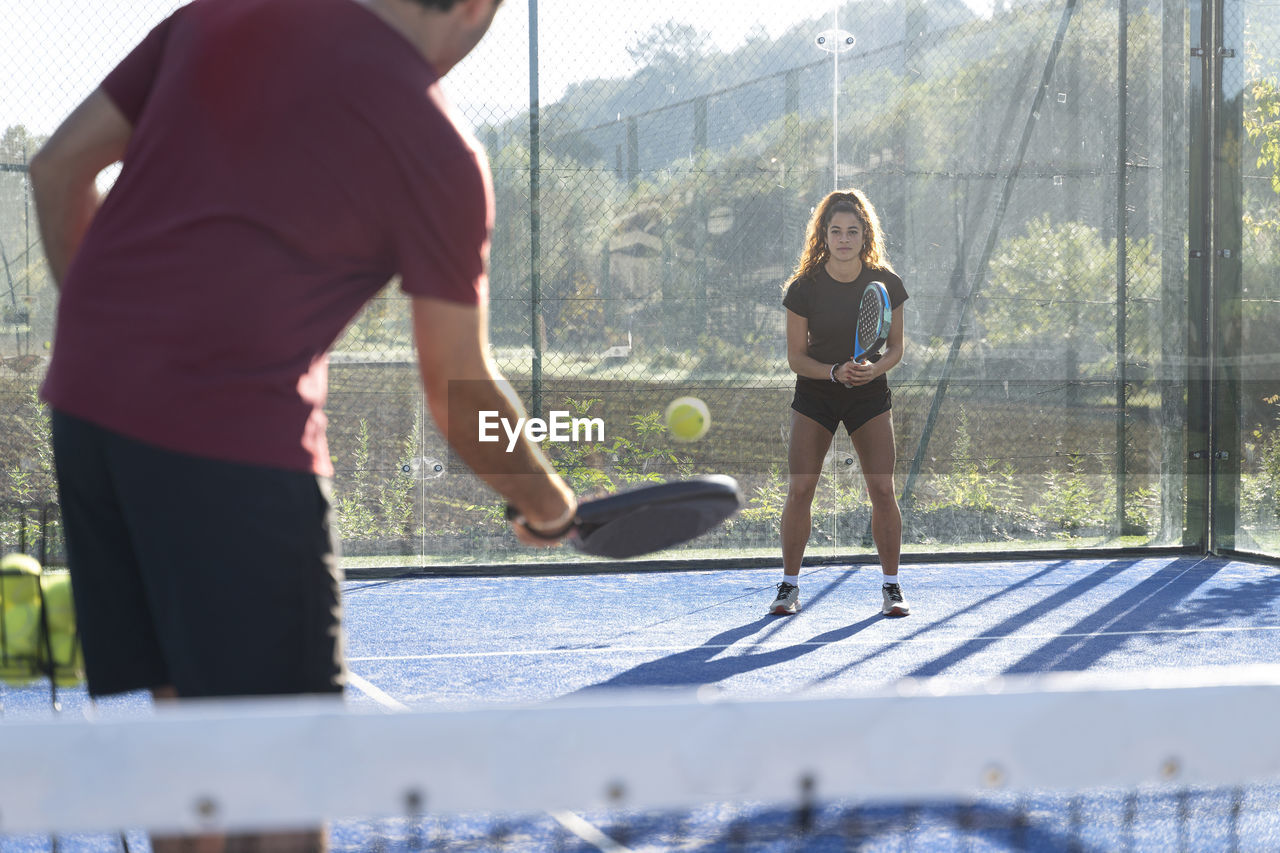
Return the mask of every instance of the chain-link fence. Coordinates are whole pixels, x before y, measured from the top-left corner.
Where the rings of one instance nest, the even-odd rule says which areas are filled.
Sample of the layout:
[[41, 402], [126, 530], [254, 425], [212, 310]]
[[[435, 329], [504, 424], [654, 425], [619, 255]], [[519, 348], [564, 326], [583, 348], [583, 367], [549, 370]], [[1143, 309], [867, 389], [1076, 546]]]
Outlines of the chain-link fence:
[[[905, 359], [891, 374], [906, 549], [933, 551], [1201, 544], [1188, 408], [1200, 405], [1193, 383], [1200, 283], [1188, 269], [1196, 223], [1198, 31], [1182, 0], [997, 2], [994, 11], [940, 0], [843, 3], [603, 4], [579, 0], [530, 5], [507, 0], [489, 37], [445, 82], [492, 157], [498, 216], [492, 251], [492, 341], [498, 362], [536, 415], [601, 420], [604, 438], [543, 445], [580, 492], [712, 470], [738, 476], [750, 503], [738, 519], [680, 554], [685, 556], [774, 555], [785, 489], [790, 392], [781, 297], [813, 206], [834, 187], [860, 186], [879, 209], [892, 262], [907, 286]], [[350, 562], [481, 563], [527, 559], [503, 527], [499, 501], [455, 461], [424, 410], [404, 297], [391, 287], [356, 320], [333, 352], [329, 413], [342, 527]], [[1240, 36], [1222, 86], [1242, 112], [1239, 158], [1226, 164], [1243, 188], [1226, 206], [1242, 227], [1243, 285], [1226, 313], [1240, 318], [1239, 446], [1233, 483], [1239, 545], [1280, 553], [1274, 495], [1280, 484], [1280, 405], [1275, 377], [1280, 214], [1276, 7], [1231, 2]], [[0, 236], [7, 255], [0, 391], [2, 498], [52, 501], [46, 441], [33, 394], [47, 353], [53, 304], [25, 181], [25, 162], [49, 128], [25, 125], [6, 89], [0, 96], [7, 131], [0, 159]], [[838, 435], [815, 504], [812, 555], [868, 554], [869, 507], [850, 442]], [[688, 394], [707, 401], [714, 426], [700, 442], [674, 443], [661, 424], [666, 402]], [[13, 78], [44, 92], [66, 54], [86, 50], [59, 27], [36, 33], [45, 57]], [[162, 4], [138, 12], [130, 33], [165, 14]], [[113, 37], [105, 66], [122, 55]]]

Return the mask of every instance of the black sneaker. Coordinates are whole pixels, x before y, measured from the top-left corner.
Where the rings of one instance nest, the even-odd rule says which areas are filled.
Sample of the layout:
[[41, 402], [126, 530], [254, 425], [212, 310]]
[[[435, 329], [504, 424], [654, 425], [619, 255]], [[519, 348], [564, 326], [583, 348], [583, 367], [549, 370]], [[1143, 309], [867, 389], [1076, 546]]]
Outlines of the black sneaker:
[[778, 592], [776, 597], [768, 611], [770, 615], [792, 615], [798, 612], [800, 608], [798, 597], [798, 586], [788, 583], [784, 581], [777, 586]]
[[882, 587], [883, 602], [882, 613], [887, 616], [904, 616], [910, 614], [910, 607], [905, 603], [899, 584], [884, 583]]

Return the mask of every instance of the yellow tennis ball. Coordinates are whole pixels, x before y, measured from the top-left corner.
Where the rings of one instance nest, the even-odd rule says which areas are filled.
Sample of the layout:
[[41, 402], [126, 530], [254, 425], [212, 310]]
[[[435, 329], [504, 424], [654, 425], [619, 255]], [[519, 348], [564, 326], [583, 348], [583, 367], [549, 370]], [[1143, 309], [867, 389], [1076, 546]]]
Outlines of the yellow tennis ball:
[[672, 401], [668, 406], [665, 413], [667, 428], [673, 438], [682, 441], [692, 441], [702, 438], [710, 428], [711, 418], [707, 405], [700, 399], [693, 397], [682, 397]]
[[44, 574], [41, 578], [45, 611], [48, 628], [51, 634], [63, 633], [75, 634], [75, 613], [71, 582], [69, 573], [64, 571], [56, 571]]
[[21, 604], [10, 607], [6, 605], [0, 618], [3, 622], [3, 630], [0, 634], [0, 640], [3, 644], [4, 657], [9, 661], [20, 660], [35, 660], [39, 651], [40, 629], [40, 608], [38, 604]]
[[35, 603], [39, 596], [39, 580], [41, 569], [39, 562], [31, 556], [20, 553], [10, 553], [0, 559], [0, 600], [6, 606]]
[[0, 635], [0, 643], [3, 647], [3, 661], [12, 664], [34, 663], [38, 661], [41, 643], [40, 618], [39, 606], [22, 605], [11, 608], [6, 608], [0, 617], [3, 621], [3, 631]]

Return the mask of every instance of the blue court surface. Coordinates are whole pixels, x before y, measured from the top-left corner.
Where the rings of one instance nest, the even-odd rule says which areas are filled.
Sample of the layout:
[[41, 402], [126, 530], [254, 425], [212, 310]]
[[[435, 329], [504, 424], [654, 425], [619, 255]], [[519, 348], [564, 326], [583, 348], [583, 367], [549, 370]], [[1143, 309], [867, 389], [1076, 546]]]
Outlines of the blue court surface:
[[[970, 682], [1015, 673], [1141, 670], [1280, 662], [1280, 569], [1210, 556], [1160, 556], [904, 565], [900, 578], [912, 615], [893, 619], [882, 617], [879, 566], [851, 564], [805, 568], [800, 580], [802, 611], [791, 617], [766, 616], [780, 568], [598, 575], [351, 580], [345, 591], [351, 705], [449, 709], [509, 703], [533, 705], [621, 688], [687, 691], [709, 686], [728, 698], [841, 695], [888, 686], [901, 679], [939, 676]], [[818, 802], [801, 809], [739, 804], [701, 807], [679, 815], [575, 814], [461, 818], [425, 816], [417, 822], [338, 823], [332, 832], [335, 851], [438, 849], [479, 850], [1006, 850], [1280, 850], [1280, 790], [1253, 788], [1158, 794], [1121, 792], [1021, 801], [991, 797], [968, 805], [848, 806]], [[39, 713], [48, 691], [9, 688], [0, 694], [6, 717]], [[1229, 719], [1204, 722], [1222, 728], [1224, 750], [1248, 749], [1251, 737], [1276, 738], [1275, 732], [1234, 732]], [[118, 839], [60, 838], [57, 850], [122, 850]], [[2, 853], [49, 850], [47, 839], [0, 838]], [[761, 762], [792, 738], [822, 738], [802, 726], [758, 747]], [[127, 713], [142, 697], [122, 697], [103, 704], [104, 712]], [[86, 703], [82, 693], [64, 694], [64, 714]], [[148, 849], [140, 833], [130, 835], [130, 850]]]

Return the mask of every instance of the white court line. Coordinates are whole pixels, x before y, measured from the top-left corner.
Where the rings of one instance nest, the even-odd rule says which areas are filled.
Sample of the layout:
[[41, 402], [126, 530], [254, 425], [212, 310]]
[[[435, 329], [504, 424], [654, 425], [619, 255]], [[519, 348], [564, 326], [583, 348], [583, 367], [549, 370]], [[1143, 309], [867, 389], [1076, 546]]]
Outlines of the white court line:
[[409, 710], [409, 707], [353, 671], [347, 670], [347, 683], [378, 703], [391, 710], [404, 711]]
[[576, 835], [582, 840], [594, 846], [605, 853], [631, 853], [630, 848], [621, 844], [575, 813], [564, 811], [558, 811], [548, 813], [565, 828]]
[[[575, 813], [567, 811], [558, 811], [547, 813], [564, 827], [585, 842], [593, 846], [604, 853], [631, 853], [630, 850]], [[409, 711], [409, 706], [395, 698], [353, 671], [347, 670], [347, 683], [381, 705], [391, 710], [402, 711]]]
[[[802, 641], [793, 643], [777, 641], [753, 645], [752, 649], [772, 650], [801, 647], [816, 647], [847, 645], [872, 646], [891, 644], [906, 644], [935, 645], [940, 643], [1006, 640], [1042, 640], [1138, 636], [1183, 635], [1222, 633], [1239, 633], [1280, 630], [1280, 625], [1268, 626], [1224, 626], [1178, 629], [1149, 629], [1120, 631], [1052, 633], [966, 634], [955, 632], [924, 637], [868, 639], [848, 638], [831, 642]], [[534, 656], [563, 656], [585, 654], [688, 652], [702, 649], [723, 651], [738, 648], [738, 644], [695, 645], [661, 646], [614, 646], [562, 649], [535, 649], [440, 653], [415, 655], [349, 656], [348, 662], [409, 661]]]

